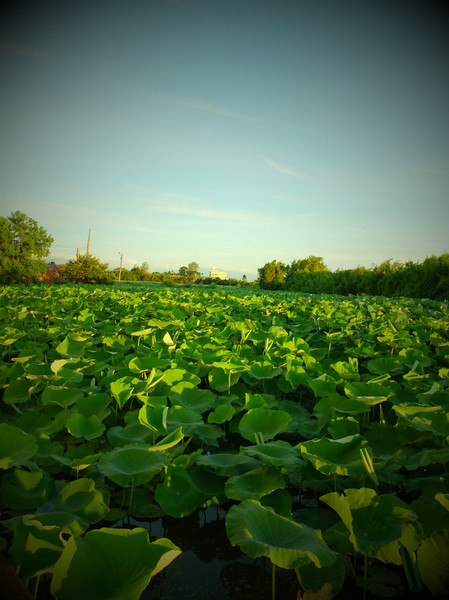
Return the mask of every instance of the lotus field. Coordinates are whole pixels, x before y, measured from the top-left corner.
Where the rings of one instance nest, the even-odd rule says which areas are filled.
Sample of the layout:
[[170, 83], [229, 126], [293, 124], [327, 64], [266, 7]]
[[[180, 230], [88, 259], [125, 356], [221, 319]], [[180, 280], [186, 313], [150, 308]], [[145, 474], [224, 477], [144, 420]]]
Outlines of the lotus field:
[[[161, 579], [185, 548], [138, 525], [162, 518], [178, 520], [211, 507], [224, 513], [228, 542], [252, 559], [264, 560], [273, 572], [273, 597], [277, 575], [286, 572], [295, 584], [294, 598], [348, 597], [344, 592], [352, 585], [360, 597], [448, 598], [449, 583], [449, 488], [447, 465], [449, 458], [449, 304], [407, 299], [299, 295], [292, 293], [239, 289], [141, 286], [4, 286], [0, 291], [1, 404], [0, 451], [2, 523], [0, 543], [8, 585], [17, 591], [22, 583], [24, 597], [67, 599], [136, 599], [149, 593], [155, 573]], [[381, 573], [382, 586], [376, 589], [374, 573]]]

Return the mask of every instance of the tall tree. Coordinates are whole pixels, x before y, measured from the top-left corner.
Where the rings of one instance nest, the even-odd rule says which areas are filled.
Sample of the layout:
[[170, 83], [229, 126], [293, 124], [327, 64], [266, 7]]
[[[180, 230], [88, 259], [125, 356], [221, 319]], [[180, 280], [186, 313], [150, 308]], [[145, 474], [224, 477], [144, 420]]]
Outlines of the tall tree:
[[286, 271], [288, 267], [283, 263], [275, 260], [270, 263], [266, 263], [263, 267], [258, 269], [259, 277], [259, 284], [262, 289], [282, 289], [284, 285]]
[[80, 255], [75, 259], [73, 259], [66, 264], [64, 270], [65, 276], [68, 281], [80, 283], [110, 283], [113, 277], [112, 273], [106, 270], [108, 269], [108, 263], [100, 263], [100, 259], [87, 254], [85, 255]]
[[38, 275], [46, 270], [47, 266], [43, 258], [48, 256], [53, 239], [43, 227], [39, 226], [37, 222], [20, 211], [15, 211], [8, 218], [0, 217], [0, 283], [7, 283], [29, 281], [34, 280]]

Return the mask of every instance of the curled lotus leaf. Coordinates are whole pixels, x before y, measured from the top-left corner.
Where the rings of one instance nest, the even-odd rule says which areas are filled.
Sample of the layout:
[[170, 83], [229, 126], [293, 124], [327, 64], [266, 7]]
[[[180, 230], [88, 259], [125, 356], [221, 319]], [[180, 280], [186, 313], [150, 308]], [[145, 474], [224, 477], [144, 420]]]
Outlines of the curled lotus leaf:
[[50, 591], [57, 600], [108, 600], [115, 598], [138, 600], [152, 577], [173, 561], [182, 551], [168, 539], [162, 538], [150, 543], [147, 530], [140, 528], [130, 529], [118, 529], [102, 528], [88, 532], [83, 538], [70, 538], [65, 547], [63, 552], [55, 566]]
[[285, 569], [299, 568], [312, 562], [318, 567], [331, 565], [337, 558], [338, 554], [329, 548], [313, 529], [276, 513], [270, 508], [263, 506], [257, 500], [245, 500], [240, 505], [231, 507], [226, 518], [226, 529], [228, 537], [232, 545], [238, 545], [244, 553], [253, 558], [266, 555], [276, 565]]

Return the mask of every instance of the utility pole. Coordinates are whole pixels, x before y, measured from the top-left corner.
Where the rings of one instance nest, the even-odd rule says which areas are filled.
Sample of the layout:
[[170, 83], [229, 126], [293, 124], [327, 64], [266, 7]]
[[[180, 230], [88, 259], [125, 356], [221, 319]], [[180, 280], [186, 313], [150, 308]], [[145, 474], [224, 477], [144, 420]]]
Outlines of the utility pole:
[[79, 257], [79, 248], [77, 248], [76, 255], [77, 260]]
[[117, 253], [119, 254], [121, 258], [120, 263], [120, 267], [119, 271], [118, 282], [120, 282], [121, 278], [122, 265], [123, 259], [123, 253], [119, 253], [121, 252]]
[[91, 237], [91, 229], [89, 229], [89, 233], [88, 238], [87, 247], [86, 256], [89, 256], [90, 239]]

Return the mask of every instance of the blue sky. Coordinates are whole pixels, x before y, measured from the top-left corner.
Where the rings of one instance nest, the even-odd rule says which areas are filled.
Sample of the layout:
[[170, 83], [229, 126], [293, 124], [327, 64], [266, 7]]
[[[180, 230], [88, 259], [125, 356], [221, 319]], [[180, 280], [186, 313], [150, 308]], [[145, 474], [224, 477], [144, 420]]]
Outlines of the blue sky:
[[228, 271], [229, 276], [255, 278], [259, 267], [274, 259], [287, 263], [314, 254], [322, 257], [331, 270], [376, 264], [388, 259], [417, 261], [449, 251], [449, 158], [448, 19], [437, 2], [257, 0], [33, 1], [11, 2], [0, 24], [0, 199], [2, 216], [19, 209], [38, 221], [55, 239], [49, 258], [64, 262], [86, 247], [88, 232], [92, 228], [90, 251], [115, 268], [124, 254], [124, 267], [147, 261], [152, 271], [176, 270], [194, 260], [205, 275], [212, 266]]

